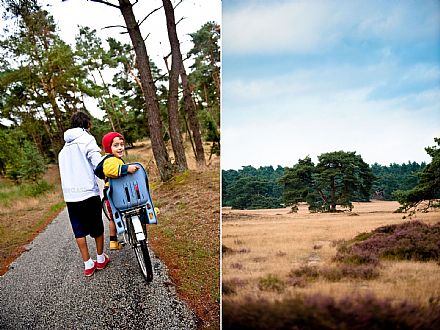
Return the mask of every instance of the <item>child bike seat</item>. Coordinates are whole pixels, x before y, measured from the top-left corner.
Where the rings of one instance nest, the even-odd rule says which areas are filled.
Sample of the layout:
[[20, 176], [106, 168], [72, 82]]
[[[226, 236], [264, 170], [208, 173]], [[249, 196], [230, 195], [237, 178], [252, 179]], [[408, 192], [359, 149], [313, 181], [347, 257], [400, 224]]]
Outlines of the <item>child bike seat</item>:
[[124, 227], [122, 223], [122, 215], [126, 212], [139, 209], [144, 209], [146, 213], [148, 224], [157, 224], [157, 220], [148, 186], [148, 177], [146, 171], [140, 163], [133, 163], [129, 165], [135, 165], [140, 168], [135, 173], [115, 178], [109, 178], [109, 188], [107, 191], [107, 196], [111, 206], [114, 220], [119, 235], [124, 232]]

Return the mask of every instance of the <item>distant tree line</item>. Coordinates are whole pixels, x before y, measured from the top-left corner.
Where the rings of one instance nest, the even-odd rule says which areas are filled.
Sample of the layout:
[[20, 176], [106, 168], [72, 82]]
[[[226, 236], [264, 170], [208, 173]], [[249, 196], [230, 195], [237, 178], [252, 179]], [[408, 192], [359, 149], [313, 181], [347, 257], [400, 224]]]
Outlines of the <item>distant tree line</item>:
[[284, 168], [279, 166], [275, 169], [271, 166], [261, 167], [257, 169], [251, 166], [245, 166], [238, 170], [222, 170], [222, 202], [223, 206], [229, 206], [236, 209], [281, 208], [283, 187], [279, 184], [279, 180], [284, 174]]
[[363, 161], [361, 157], [354, 152], [331, 152], [320, 155], [316, 166], [309, 157], [301, 159], [292, 168], [279, 166], [275, 169], [271, 166], [261, 167], [257, 169], [251, 166], [245, 166], [238, 170], [222, 170], [222, 205], [238, 209], [277, 208], [284, 206], [291, 206], [294, 211], [300, 202], [307, 202], [311, 211], [336, 211], [336, 205], [351, 209], [354, 201], [368, 201], [372, 199], [391, 200], [397, 200], [404, 205], [413, 205], [418, 196], [440, 198], [439, 183], [440, 170], [436, 171], [439, 165], [439, 149], [434, 147], [427, 148], [434, 161], [430, 164], [411, 162], [400, 164], [393, 163], [388, 166], [380, 165], [376, 163], [370, 166]]
[[420, 174], [426, 166], [426, 163], [422, 162], [421, 164], [414, 162], [409, 162], [405, 164], [400, 164], [393, 163], [388, 166], [384, 166], [376, 163], [371, 166], [372, 172], [376, 179], [373, 184], [371, 198], [382, 200], [396, 200], [395, 192], [409, 190], [415, 187], [418, 183]]
[[[182, 54], [176, 32], [174, 9], [169, 0], [162, 0], [163, 6], [151, 12], [141, 21], [136, 21], [133, 10], [138, 1], [105, 1], [100, 3], [110, 5], [123, 14], [126, 32], [131, 36], [131, 44], [124, 44], [111, 37], [103, 42], [90, 27], [79, 27], [74, 46], [68, 45], [60, 38], [54, 18], [35, 0], [2, 0], [0, 4], [5, 28], [0, 37], [0, 144], [11, 146], [7, 156], [0, 157], [0, 175], [15, 179], [26, 179], [25, 171], [17, 169], [28, 158], [37, 155], [46, 163], [56, 161], [56, 157], [63, 144], [63, 133], [69, 126], [69, 119], [74, 111], [83, 111], [90, 114], [86, 99], [92, 99], [105, 114], [103, 120], [93, 119], [92, 133], [99, 141], [104, 133], [110, 130], [120, 131], [125, 137], [128, 145], [147, 136], [151, 139], [154, 156], [162, 179], [167, 180], [176, 171], [184, 171], [187, 166], [182, 140], [183, 136], [189, 140], [198, 164], [204, 165], [205, 161], [202, 139], [219, 144], [220, 103], [220, 51], [219, 47], [220, 27], [214, 22], [207, 22], [197, 31], [190, 34], [194, 47], [186, 54]], [[149, 59], [139, 27], [148, 17], [160, 9], [166, 16], [171, 53], [164, 58], [167, 72], [163, 72]], [[175, 160], [168, 155], [165, 145], [170, 140]], [[189, 59], [192, 63], [187, 73], [182, 61]], [[111, 78], [106, 72], [112, 72]]]

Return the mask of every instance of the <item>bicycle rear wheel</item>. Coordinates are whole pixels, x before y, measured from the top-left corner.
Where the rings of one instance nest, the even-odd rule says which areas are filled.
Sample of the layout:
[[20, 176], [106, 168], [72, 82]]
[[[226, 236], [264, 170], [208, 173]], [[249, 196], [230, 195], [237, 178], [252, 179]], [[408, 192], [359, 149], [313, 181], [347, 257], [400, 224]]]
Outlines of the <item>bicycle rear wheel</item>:
[[151, 260], [147, 244], [146, 237], [147, 239], [146, 231], [144, 226], [142, 226], [144, 233], [146, 239], [138, 240], [136, 234], [131, 217], [127, 219], [128, 233], [130, 237], [131, 245], [134, 250], [136, 257], [142, 273], [147, 282], [151, 282], [153, 278], [153, 272]]

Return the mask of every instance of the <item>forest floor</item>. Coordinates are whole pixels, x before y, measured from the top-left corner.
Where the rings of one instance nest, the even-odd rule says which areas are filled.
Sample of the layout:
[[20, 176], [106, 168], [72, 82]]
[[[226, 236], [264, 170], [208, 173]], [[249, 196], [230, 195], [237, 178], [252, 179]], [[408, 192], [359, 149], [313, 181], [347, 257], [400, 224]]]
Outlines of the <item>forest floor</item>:
[[[177, 175], [168, 182], [161, 182], [153, 159], [150, 142], [144, 141], [135, 144], [133, 148], [127, 150], [126, 162], [139, 162], [144, 165], [149, 176], [151, 195], [156, 207], [159, 207], [158, 224], [149, 227], [149, 242], [156, 255], [167, 265], [172, 283], [176, 288], [176, 292], [191, 308], [200, 320], [200, 329], [218, 329], [220, 325], [220, 294], [219, 290], [220, 268], [220, 158], [213, 155], [204, 169], [198, 169], [193, 156], [188, 153], [189, 171]], [[62, 195], [58, 167], [51, 164], [43, 179], [54, 187], [51, 191], [41, 196], [15, 199], [3, 201], [0, 210], [0, 276], [6, 272], [10, 263], [22, 253], [35, 236], [49, 224], [65, 206]], [[0, 184], [0, 193], [6, 194], [13, 184], [3, 178]], [[210, 145], [206, 144], [207, 160], [209, 156]]]

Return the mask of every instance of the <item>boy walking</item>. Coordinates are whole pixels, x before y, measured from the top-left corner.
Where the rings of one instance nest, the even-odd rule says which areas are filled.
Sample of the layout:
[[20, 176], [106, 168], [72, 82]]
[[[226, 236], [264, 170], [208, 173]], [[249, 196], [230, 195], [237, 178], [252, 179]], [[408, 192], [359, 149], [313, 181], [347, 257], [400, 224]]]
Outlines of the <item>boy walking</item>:
[[[104, 229], [102, 219], [102, 213], [99, 190], [94, 173], [95, 167], [99, 164], [102, 159], [99, 148], [94, 137], [89, 132], [91, 126], [91, 122], [89, 116], [83, 112], [75, 112], [71, 118], [71, 128], [64, 133], [65, 144], [58, 156], [61, 182], [64, 198], [66, 203], [73, 232], [85, 266], [84, 276], [92, 276], [96, 269], [100, 270], [105, 268], [110, 261], [108, 256], [103, 253], [104, 235]], [[93, 260], [90, 256], [86, 239], [87, 234], [95, 239], [96, 246], [97, 260]]]

